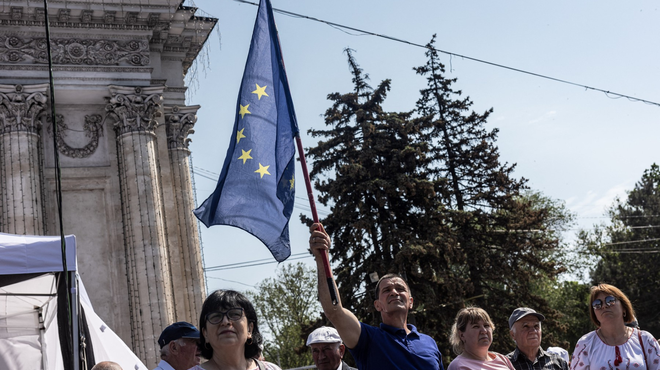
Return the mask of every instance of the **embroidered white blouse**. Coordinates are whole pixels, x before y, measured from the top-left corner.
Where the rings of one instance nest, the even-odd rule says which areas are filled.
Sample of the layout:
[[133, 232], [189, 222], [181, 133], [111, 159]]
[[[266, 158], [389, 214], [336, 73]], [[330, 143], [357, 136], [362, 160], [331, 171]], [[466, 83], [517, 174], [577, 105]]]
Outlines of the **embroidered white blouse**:
[[[606, 344], [601, 340], [596, 331], [593, 331], [583, 336], [577, 343], [571, 361], [571, 370], [642, 370], [646, 368], [644, 356], [641, 346], [639, 342], [638, 329], [635, 329], [629, 338], [624, 344], [617, 346], [612, 346]], [[648, 364], [648, 370], [660, 370], [660, 349], [658, 343], [650, 333], [645, 331], [641, 331], [641, 336], [646, 352], [646, 361]], [[621, 362], [617, 364], [617, 347], [620, 357]]]

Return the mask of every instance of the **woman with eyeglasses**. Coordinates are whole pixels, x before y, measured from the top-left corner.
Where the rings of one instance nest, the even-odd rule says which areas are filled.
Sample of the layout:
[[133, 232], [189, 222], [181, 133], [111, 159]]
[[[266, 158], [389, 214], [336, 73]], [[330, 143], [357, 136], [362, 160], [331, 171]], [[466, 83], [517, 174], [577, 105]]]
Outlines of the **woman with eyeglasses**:
[[590, 315], [592, 322], [599, 328], [582, 337], [576, 344], [571, 363], [571, 370], [631, 369], [640, 370], [644, 369], [655, 370], [660, 369], [660, 356], [658, 343], [653, 336], [648, 332], [626, 326], [635, 319], [635, 314], [631, 303], [625, 294], [617, 288], [608, 284], [601, 284], [591, 288], [590, 301]]
[[515, 370], [509, 359], [501, 354], [489, 351], [489, 348], [492, 343], [492, 333], [494, 329], [494, 324], [486, 311], [477, 307], [468, 307], [460, 310], [457, 315], [451, 330], [450, 342], [454, 351], [458, 355], [449, 365], [447, 370]]
[[259, 331], [256, 313], [252, 303], [242, 294], [232, 290], [216, 290], [207, 297], [202, 308], [199, 327], [201, 332], [200, 341], [201, 353], [208, 361], [191, 369], [192, 370], [281, 370], [278, 366], [268, 362], [262, 362], [257, 359], [260, 354], [260, 346], [263, 341]]

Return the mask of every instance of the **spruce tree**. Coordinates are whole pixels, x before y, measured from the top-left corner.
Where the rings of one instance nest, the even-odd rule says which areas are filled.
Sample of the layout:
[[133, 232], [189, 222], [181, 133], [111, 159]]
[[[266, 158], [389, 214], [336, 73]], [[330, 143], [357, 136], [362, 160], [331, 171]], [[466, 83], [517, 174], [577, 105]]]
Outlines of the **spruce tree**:
[[[390, 80], [384, 80], [374, 89], [348, 49], [347, 53], [354, 89], [348, 93], [327, 95], [332, 104], [325, 114], [326, 130], [309, 130], [309, 135], [322, 139], [307, 152], [313, 163], [311, 174], [321, 202], [333, 211], [323, 222], [333, 241], [331, 256], [343, 304], [365, 323], [377, 325], [380, 319], [373, 307], [372, 283], [369, 274], [395, 272], [406, 277], [415, 301], [409, 320], [423, 332], [433, 336], [447, 359], [451, 358], [448, 334], [456, 312], [464, 305], [476, 304], [487, 310], [500, 329], [495, 334], [494, 351], [508, 352], [512, 347], [506, 323], [513, 309], [520, 306], [530, 306], [546, 314], [553, 329], [552, 319], [559, 316], [536, 291], [535, 280], [552, 281], [562, 270], [553, 254], [559, 247], [559, 235], [554, 231], [565, 222], [556, 222], [546, 200], [523, 192], [526, 180], [512, 177], [514, 166], [500, 163], [496, 142], [497, 130], [487, 131], [484, 126], [492, 110], [479, 114], [469, 110], [473, 103], [451, 87], [456, 80], [444, 78], [444, 66], [440, 63], [432, 41], [427, 46], [427, 64], [414, 70], [428, 80], [415, 109], [409, 112], [385, 112], [382, 106], [390, 89]], [[543, 340], [546, 345], [555, 343]]]
[[[508, 317], [516, 307], [529, 306], [545, 314], [550, 319], [544, 327], [550, 332], [562, 330], [553, 319], [559, 317], [558, 311], [552, 310], [543, 296], [535, 293], [535, 282], [552, 281], [565, 269], [557, 262], [556, 254], [560, 249], [560, 235], [558, 231], [571, 218], [566, 218], [558, 223], [552, 211], [553, 201], [526, 191], [526, 180], [513, 177], [514, 164], [501, 163], [496, 141], [498, 129], [487, 130], [485, 126], [493, 108], [479, 114], [471, 110], [472, 102], [469, 97], [462, 98], [462, 92], [453, 88], [456, 79], [446, 79], [444, 66], [439, 60], [434, 35], [426, 50], [427, 61], [425, 65], [413, 69], [427, 80], [427, 85], [417, 103], [417, 112], [431, 120], [430, 139], [433, 143], [433, 175], [447, 180], [447, 186], [443, 201], [446, 207], [446, 223], [451, 225], [452, 239], [456, 241], [454, 248], [460, 251], [461, 258], [453, 261], [453, 267], [461, 272], [459, 282], [464, 282], [462, 299], [452, 302], [454, 311], [464, 305], [478, 305], [487, 310], [496, 324], [507, 328]], [[512, 348], [507, 329], [495, 332], [493, 348], [501, 352]], [[552, 335], [547, 335], [545, 345], [552, 341]]]
[[623, 291], [631, 301], [641, 328], [649, 331], [657, 338], [660, 334], [660, 316], [658, 309], [659, 298], [656, 289], [660, 284], [660, 242], [660, 167], [655, 163], [643, 173], [642, 177], [624, 200], [617, 199], [608, 212], [611, 222], [610, 226], [600, 226], [590, 233], [585, 232], [581, 236], [586, 245], [591, 244], [591, 252], [600, 258], [592, 273], [592, 284], [606, 283], [614, 285]]

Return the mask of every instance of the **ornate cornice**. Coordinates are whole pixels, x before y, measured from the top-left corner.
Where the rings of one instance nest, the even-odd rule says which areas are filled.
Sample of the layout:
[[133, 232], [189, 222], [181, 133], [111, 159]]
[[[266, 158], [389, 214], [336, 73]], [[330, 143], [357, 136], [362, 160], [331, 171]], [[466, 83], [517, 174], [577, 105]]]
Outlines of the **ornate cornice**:
[[[95, 33], [86, 35], [91, 39], [98, 40], [133, 40], [142, 37], [143, 40], [147, 41], [148, 34], [141, 36], [133, 34], [103, 33]], [[11, 29], [0, 29], [0, 36], [14, 36], [26, 38], [45, 38], [44, 32], [36, 31], [19, 30]], [[81, 34], [72, 32], [63, 32], [60, 30], [51, 34], [51, 38], [67, 39], [80, 38]]]
[[47, 100], [46, 94], [49, 84], [29, 85], [19, 85], [0, 85], [0, 134], [18, 131], [33, 133], [39, 133], [41, 127], [41, 123], [37, 118], [40, 113], [45, 109]]
[[[53, 38], [51, 44], [52, 60], [54, 64], [67, 65], [117, 65], [122, 64], [136, 66], [144, 66], [149, 65], [149, 43], [145, 40], [135, 39], [127, 41], [116, 40], [81, 39]], [[21, 37], [14, 35], [1, 35], [0, 40], [0, 62], [21, 64], [32, 63], [47, 64], [48, 60], [46, 48], [46, 39], [37, 37]]]
[[[111, 67], [97, 66], [53, 66], [53, 71], [61, 72], [86, 72], [119, 73], [147, 73], [151, 74], [153, 72], [153, 68], [141, 67], [127, 67], [115, 66]], [[9, 70], [32, 71], [48, 71], [48, 65], [6, 65], [0, 64], [0, 70]], [[55, 77], [56, 80], [61, 77]], [[104, 78], [107, 79], [115, 79], [113, 78]]]
[[153, 133], [157, 125], [156, 119], [160, 114], [161, 104], [163, 99], [162, 95], [164, 90], [164, 86], [154, 87], [131, 87], [110, 85], [109, 88], [111, 95], [107, 100], [106, 110], [116, 121], [114, 126], [117, 136], [131, 132], [146, 132]]
[[188, 149], [188, 146], [191, 140], [188, 136], [194, 133], [193, 127], [197, 120], [196, 113], [200, 107], [199, 105], [191, 106], [179, 106], [176, 105], [172, 106], [164, 106], [167, 137], [168, 143], [168, 149]]
[[[64, 155], [74, 158], [85, 158], [90, 156], [96, 151], [99, 142], [99, 138], [103, 133], [103, 121], [102, 116], [98, 114], [86, 115], [83, 127], [86, 136], [90, 138], [90, 140], [83, 148], [74, 148], [68, 145], [64, 140], [67, 134], [68, 126], [65, 122], [64, 116], [60, 114], [56, 114], [58, 127], [56, 141], [58, 151]], [[52, 125], [51, 116], [47, 115], [47, 120], [50, 125]], [[48, 132], [51, 133], [51, 126], [48, 126]]]
[[[50, 26], [52, 28], [88, 28], [108, 30], [126, 30], [149, 31], [153, 28], [149, 25], [133, 24], [109, 23], [83, 23], [72, 21], [57, 21], [58, 17], [52, 17], [56, 19], [51, 19]], [[41, 20], [8, 19], [7, 19], [0, 19], [0, 26], [7, 26], [40, 27], [45, 27], [45, 21]]]

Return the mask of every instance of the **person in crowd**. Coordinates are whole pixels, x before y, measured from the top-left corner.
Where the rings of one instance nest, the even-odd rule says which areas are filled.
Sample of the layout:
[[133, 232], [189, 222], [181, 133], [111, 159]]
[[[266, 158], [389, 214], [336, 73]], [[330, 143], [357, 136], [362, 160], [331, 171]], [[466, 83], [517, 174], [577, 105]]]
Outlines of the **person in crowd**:
[[[407, 284], [400, 275], [388, 274], [380, 279], [375, 287], [376, 299], [374, 303], [375, 309], [380, 312], [382, 321], [378, 328], [360, 322], [353, 313], [343, 307], [338, 297], [337, 305], [333, 305], [330, 296], [321, 256], [328, 253], [331, 239], [318, 222], [310, 226], [310, 248], [317, 262], [319, 298], [326, 317], [330, 320], [354, 358], [360, 370], [416, 369], [435, 370], [439, 369], [444, 370], [440, 352], [435, 341], [430, 336], [420, 333], [414, 325], [408, 324], [407, 320], [408, 312], [413, 308], [413, 298]], [[333, 276], [334, 290], [336, 285]]]
[[607, 284], [600, 284], [591, 288], [590, 299], [590, 318], [598, 329], [586, 334], [577, 342], [571, 361], [571, 370], [606, 369], [617, 369], [656, 370], [660, 368], [660, 350], [658, 344], [653, 335], [648, 332], [626, 326], [626, 323], [634, 321], [635, 315], [631, 302], [623, 292], [614, 286]]
[[492, 333], [495, 328], [491, 319], [486, 311], [477, 307], [468, 307], [459, 310], [451, 330], [450, 342], [457, 357], [448, 365], [448, 370], [479, 370], [483, 369], [494, 370], [514, 370], [513, 366], [507, 357], [498, 353], [490, 352], [489, 348], [492, 342]]
[[567, 350], [560, 347], [556, 347], [550, 346], [552, 347], [548, 347], [546, 351], [550, 353], [558, 355], [570, 366], [570, 355], [568, 351]]
[[314, 330], [307, 338], [307, 346], [311, 348], [313, 361], [318, 370], [355, 370], [355, 368], [350, 367], [342, 360], [345, 352], [345, 347], [336, 329], [331, 327], [323, 326]]
[[109, 361], [104, 361], [98, 363], [91, 368], [91, 370], [123, 370], [120, 365], [115, 362]]
[[281, 370], [278, 366], [269, 362], [261, 362], [258, 358], [263, 340], [259, 330], [256, 312], [251, 302], [241, 293], [231, 290], [216, 290], [207, 297], [202, 307], [199, 326], [201, 330], [200, 342], [201, 353], [208, 361], [194, 367], [193, 370]]
[[543, 315], [530, 308], [525, 307], [521, 307], [514, 310], [509, 319], [510, 334], [516, 345], [515, 350], [507, 355], [516, 370], [568, 370], [568, 363], [558, 355], [544, 351], [541, 346], [542, 332], [542, 322], [545, 318]]
[[154, 370], [187, 370], [200, 363], [200, 351], [198, 345], [200, 334], [199, 330], [193, 325], [187, 322], [176, 322], [163, 330], [158, 340], [158, 343], [161, 349], [161, 360], [158, 365]]

